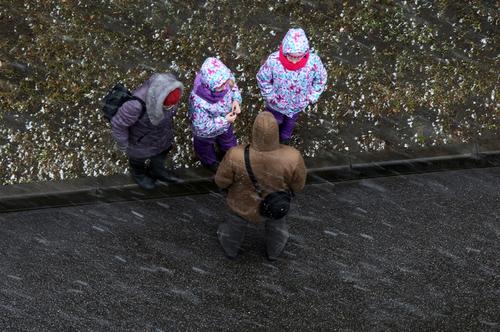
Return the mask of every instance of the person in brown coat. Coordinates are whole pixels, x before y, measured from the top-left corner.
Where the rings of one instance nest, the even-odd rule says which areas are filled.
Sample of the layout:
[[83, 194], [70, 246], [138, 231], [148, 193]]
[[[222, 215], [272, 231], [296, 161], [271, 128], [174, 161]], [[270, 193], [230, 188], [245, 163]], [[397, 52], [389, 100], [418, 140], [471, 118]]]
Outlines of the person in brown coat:
[[[286, 222], [286, 217], [278, 220], [265, 218], [260, 215], [259, 207], [262, 200], [257, 193], [246, 169], [244, 156], [245, 146], [239, 145], [229, 150], [221, 163], [215, 176], [215, 181], [218, 187], [227, 191], [227, 203], [235, 215], [220, 225], [218, 231], [218, 238], [228, 257], [233, 259], [237, 256], [245, 235], [247, 223], [265, 223], [266, 235], [266, 249], [268, 258], [273, 261], [281, 254], [289, 237], [288, 226]], [[260, 113], [256, 118], [253, 126], [252, 139], [249, 151], [251, 167], [263, 191], [263, 197], [272, 192], [283, 190], [289, 190], [293, 193], [301, 191], [305, 185], [306, 175], [306, 170], [303, 158], [298, 150], [289, 146], [279, 144], [279, 131], [277, 122], [272, 114], [266, 111]]]

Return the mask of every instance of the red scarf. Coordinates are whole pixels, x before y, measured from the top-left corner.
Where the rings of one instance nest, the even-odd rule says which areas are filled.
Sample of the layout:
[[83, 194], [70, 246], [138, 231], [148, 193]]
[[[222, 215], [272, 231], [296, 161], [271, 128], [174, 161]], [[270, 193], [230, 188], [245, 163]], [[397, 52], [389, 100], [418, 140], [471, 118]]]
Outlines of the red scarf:
[[288, 70], [295, 71], [300, 69], [304, 67], [307, 63], [309, 58], [310, 52], [308, 51], [304, 57], [299, 61], [296, 63], [294, 63], [288, 60], [284, 54], [282, 50], [282, 45], [280, 45], [279, 54], [279, 59], [282, 65]]

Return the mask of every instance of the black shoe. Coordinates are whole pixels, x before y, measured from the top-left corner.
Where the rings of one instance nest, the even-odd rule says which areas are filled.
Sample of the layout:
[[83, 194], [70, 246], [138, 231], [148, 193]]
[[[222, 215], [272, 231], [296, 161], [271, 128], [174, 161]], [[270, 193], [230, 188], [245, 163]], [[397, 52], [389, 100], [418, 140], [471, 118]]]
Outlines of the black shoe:
[[141, 160], [129, 159], [130, 171], [132, 177], [135, 182], [142, 188], [146, 190], [151, 190], [155, 188], [155, 180], [148, 176], [147, 172], [148, 166], [146, 160]]
[[131, 175], [134, 181], [142, 188], [146, 190], [151, 190], [155, 188], [155, 181], [154, 179], [139, 171], [132, 169], [131, 171]]
[[266, 251], [266, 257], [268, 261], [273, 262], [277, 261], [278, 259], [278, 257], [269, 256]]
[[166, 169], [165, 166], [165, 161], [166, 155], [168, 151], [166, 151], [155, 156], [151, 157], [149, 167], [149, 175], [153, 178], [163, 182], [172, 183], [180, 182], [180, 178], [176, 176], [173, 172]]
[[176, 176], [174, 172], [166, 170], [165, 168], [161, 169], [156, 169], [152, 168], [150, 172], [151, 177], [160, 181], [170, 183], [176, 183], [180, 181], [180, 177]]
[[237, 261], [240, 257], [239, 254], [235, 255], [236, 256], [231, 256], [226, 253], [225, 252], [225, 257], [229, 260], [233, 261]]

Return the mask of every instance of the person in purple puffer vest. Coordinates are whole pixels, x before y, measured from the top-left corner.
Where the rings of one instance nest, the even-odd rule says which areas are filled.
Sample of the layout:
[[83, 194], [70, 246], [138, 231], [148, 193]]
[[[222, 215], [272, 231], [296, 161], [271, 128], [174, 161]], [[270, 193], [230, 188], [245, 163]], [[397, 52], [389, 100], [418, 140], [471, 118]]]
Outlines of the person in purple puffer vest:
[[188, 114], [192, 124], [194, 150], [202, 165], [215, 172], [219, 163], [215, 149], [217, 144], [222, 155], [232, 147], [237, 145], [237, 141], [233, 131], [232, 125], [240, 112], [241, 95], [232, 72], [217, 58], [209, 57], [204, 62], [199, 73], [197, 73], [192, 91], [189, 98], [189, 103]]
[[300, 112], [304, 111], [308, 105], [316, 103], [325, 88], [327, 80], [327, 73], [318, 55], [310, 52], [309, 43], [305, 33], [301, 28], [289, 30], [283, 40], [278, 51], [272, 53], [261, 67], [256, 77], [258, 85], [265, 100], [266, 110], [273, 114], [279, 125], [280, 143], [289, 144], [290, 139]]
[[131, 93], [145, 102], [146, 109], [144, 113], [141, 104], [138, 100], [127, 101], [118, 110], [111, 122], [112, 134], [116, 141], [119, 149], [127, 152], [132, 178], [144, 189], [154, 189], [156, 180], [167, 182], [175, 182], [179, 180], [174, 173], [165, 169], [165, 159], [173, 144], [173, 117], [176, 112], [184, 87], [182, 83], [171, 73], [159, 73], [154, 75], [137, 89]]

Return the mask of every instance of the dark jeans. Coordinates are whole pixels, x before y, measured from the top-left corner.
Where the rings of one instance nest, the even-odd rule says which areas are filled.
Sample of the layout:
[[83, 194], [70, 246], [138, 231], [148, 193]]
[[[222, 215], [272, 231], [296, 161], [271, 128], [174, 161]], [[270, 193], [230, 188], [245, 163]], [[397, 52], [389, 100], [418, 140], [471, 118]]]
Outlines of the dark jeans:
[[[244, 239], [248, 222], [242, 218], [234, 214], [230, 214], [224, 223], [220, 224], [217, 232], [219, 241], [228, 257], [235, 258], [238, 254]], [[289, 229], [285, 218], [279, 220], [265, 219], [265, 226], [266, 248], [268, 258], [272, 260], [277, 259], [282, 252], [289, 238]]]

